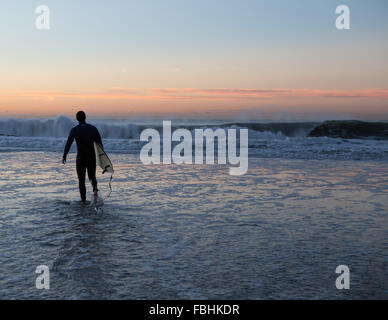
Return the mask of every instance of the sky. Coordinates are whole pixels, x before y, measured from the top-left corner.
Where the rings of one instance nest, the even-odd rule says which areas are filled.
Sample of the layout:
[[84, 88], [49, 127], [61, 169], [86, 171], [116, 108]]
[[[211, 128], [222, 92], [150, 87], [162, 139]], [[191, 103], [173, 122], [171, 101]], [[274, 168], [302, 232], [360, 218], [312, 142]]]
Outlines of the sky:
[[[384, 0], [192, 0], [114, 0], [108, 1], [18, 0], [0, 2], [0, 117], [39, 117], [74, 114], [80, 108], [96, 117], [125, 117], [135, 115], [147, 115], [203, 117], [291, 118], [296, 119], [333, 118], [388, 119], [388, 1]], [[40, 4], [50, 7], [50, 30], [39, 30], [35, 27], [36, 9]], [[338, 30], [334, 24], [337, 18], [336, 7], [343, 4], [350, 8], [350, 30]]]

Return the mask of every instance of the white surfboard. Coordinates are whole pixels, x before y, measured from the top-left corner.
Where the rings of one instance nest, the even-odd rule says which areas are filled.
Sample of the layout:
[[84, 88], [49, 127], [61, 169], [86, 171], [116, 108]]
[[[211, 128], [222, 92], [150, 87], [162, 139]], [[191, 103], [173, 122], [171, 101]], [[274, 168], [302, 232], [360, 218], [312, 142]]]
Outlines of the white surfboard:
[[96, 158], [96, 164], [101, 167], [102, 171], [103, 169], [102, 174], [103, 174], [106, 172], [113, 174], [114, 172], [113, 165], [109, 158], [100, 145], [96, 142], [94, 142], [94, 146]]

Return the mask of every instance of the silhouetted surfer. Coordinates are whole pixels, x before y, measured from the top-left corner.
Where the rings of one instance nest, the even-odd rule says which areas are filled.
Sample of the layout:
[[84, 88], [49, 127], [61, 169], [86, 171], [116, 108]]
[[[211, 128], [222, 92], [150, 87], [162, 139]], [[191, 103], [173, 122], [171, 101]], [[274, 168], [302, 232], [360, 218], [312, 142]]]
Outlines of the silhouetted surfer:
[[79, 187], [82, 204], [86, 204], [86, 192], [85, 181], [86, 169], [88, 173], [88, 177], [92, 184], [94, 195], [94, 201], [97, 202], [98, 193], [96, 175], [96, 159], [94, 147], [94, 142], [96, 142], [103, 146], [100, 135], [97, 128], [85, 122], [86, 116], [82, 110], [76, 113], [76, 118], [80, 124], [71, 129], [64, 151], [62, 162], [65, 164], [67, 155], [75, 138], [77, 147], [76, 167], [79, 183]]

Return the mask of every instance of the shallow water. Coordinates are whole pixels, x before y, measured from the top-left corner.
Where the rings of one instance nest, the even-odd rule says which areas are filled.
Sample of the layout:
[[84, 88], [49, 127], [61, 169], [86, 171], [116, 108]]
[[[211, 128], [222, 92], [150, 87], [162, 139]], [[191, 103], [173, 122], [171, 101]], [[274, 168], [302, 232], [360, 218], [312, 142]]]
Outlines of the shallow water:
[[[110, 156], [116, 168], [112, 194], [97, 211], [92, 207], [83, 207], [79, 204], [74, 165], [74, 154], [70, 154], [68, 165], [60, 164], [61, 154], [54, 152], [1, 152], [0, 157], [2, 168], [0, 179], [0, 201], [1, 205], [0, 226], [0, 299], [34, 299], [38, 298], [63, 299], [235, 299], [301, 298], [318, 299], [388, 298], [387, 258], [388, 202], [388, 162], [272, 159], [250, 159], [248, 173], [241, 177], [229, 177], [227, 166], [156, 165], [146, 166], [140, 163], [136, 155], [116, 154]], [[335, 268], [342, 263], [349, 266], [351, 274], [350, 290], [337, 290], [335, 286]], [[50, 269], [50, 290], [35, 289], [35, 270], [38, 265], [47, 265]], [[102, 197], [108, 194], [108, 177], [102, 177], [99, 171], [98, 176]]]

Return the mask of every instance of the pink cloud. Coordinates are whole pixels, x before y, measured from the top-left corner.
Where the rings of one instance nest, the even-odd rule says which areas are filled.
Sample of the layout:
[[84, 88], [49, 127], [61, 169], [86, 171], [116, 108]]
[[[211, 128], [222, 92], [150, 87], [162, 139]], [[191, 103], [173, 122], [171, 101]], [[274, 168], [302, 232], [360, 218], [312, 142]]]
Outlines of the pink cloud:
[[185, 88], [147, 88], [143, 89], [137, 88], [123, 88], [117, 87], [104, 91], [76, 92], [42, 91], [0, 91], [0, 99], [35, 99], [50, 100], [71, 98], [76, 99], [126, 100], [217, 100], [228, 100], [249, 99], [253, 100], [270, 99], [309, 98], [359, 98], [388, 99], [388, 89], [371, 89], [349, 90], [330, 90], [308, 89], [232, 89], [223, 88], [209, 89]]

